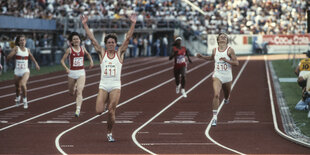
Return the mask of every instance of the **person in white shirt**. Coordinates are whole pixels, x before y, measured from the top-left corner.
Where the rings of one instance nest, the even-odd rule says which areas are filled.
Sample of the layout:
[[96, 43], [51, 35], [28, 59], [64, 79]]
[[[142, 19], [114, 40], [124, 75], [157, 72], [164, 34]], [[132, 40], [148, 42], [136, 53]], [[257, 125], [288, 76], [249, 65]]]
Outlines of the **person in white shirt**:
[[122, 45], [116, 50], [117, 42], [117, 36], [114, 34], [108, 34], [104, 39], [105, 45], [105, 49], [99, 45], [99, 44], [90, 30], [87, 24], [88, 18], [86, 15], [81, 16], [82, 23], [87, 35], [92, 42], [93, 45], [99, 56], [100, 60], [101, 74], [101, 78], [99, 86], [99, 90], [96, 103], [96, 113], [101, 114], [105, 109], [105, 105], [107, 102], [108, 108], [107, 135], [108, 142], [113, 142], [116, 140], [112, 136], [112, 129], [115, 122], [115, 116], [116, 106], [119, 102], [121, 89], [121, 71], [125, 53], [127, 49], [130, 40], [132, 36], [134, 31], [137, 18], [135, 14], [132, 14], [130, 17], [131, 25], [129, 30], [126, 35], [126, 37]]
[[40, 71], [40, 67], [35, 59], [29, 49], [25, 47], [26, 43], [26, 40], [24, 35], [20, 35], [16, 37], [15, 44], [16, 45], [12, 50], [7, 57], [7, 61], [8, 61], [15, 56], [16, 63], [15, 61], [14, 77], [16, 90], [16, 96], [15, 103], [16, 101], [16, 106], [19, 106], [20, 102], [20, 93], [22, 92], [23, 101], [24, 109], [28, 109], [27, 94], [27, 87], [26, 85], [30, 75], [30, 71], [28, 67], [28, 58], [30, 58], [35, 64], [36, 69]]
[[220, 92], [223, 87], [224, 99], [225, 97], [224, 103], [229, 103], [229, 99], [233, 77], [232, 76], [232, 66], [237, 66], [239, 65], [239, 61], [238, 61], [234, 51], [231, 47], [228, 46], [228, 35], [224, 33], [220, 33], [217, 38], [218, 46], [218, 48], [214, 48], [211, 56], [204, 56], [200, 54], [196, 54], [198, 58], [202, 58], [206, 60], [214, 60], [215, 64], [214, 66], [213, 81], [213, 88], [214, 92], [213, 103], [213, 116], [212, 125], [216, 127], [217, 119], [217, 112], [219, 105]]

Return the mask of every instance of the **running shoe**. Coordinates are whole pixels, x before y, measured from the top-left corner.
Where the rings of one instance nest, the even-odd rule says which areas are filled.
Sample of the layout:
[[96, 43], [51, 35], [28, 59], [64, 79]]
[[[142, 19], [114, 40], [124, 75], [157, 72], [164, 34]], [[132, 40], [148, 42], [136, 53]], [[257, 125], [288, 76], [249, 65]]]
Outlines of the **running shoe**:
[[217, 124], [217, 119], [215, 118], [213, 118], [212, 123], [211, 125], [214, 126], [218, 125]]
[[115, 140], [112, 136], [112, 133], [108, 134], [107, 133], [107, 138], [109, 142], [115, 142]]
[[77, 109], [76, 108], [75, 117], [79, 117], [80, 115], [80, 111], [81, 110]]
[[310, 118], [310, 111], [309, 109], [308, 116], [306, 117]]
[[228, 104], [229, 102], [228, 98], [227, 101], [225, 98], [224, 103], [224, 104]]
[[176, 88], [176, 94], [179, 94], [181, 85], [179, 84]]
[[27, 109], [28, 108], [28, 104], [27, 101], [24, 101], [23, 105], [24, 104], [23, 108], [24, 106], [24, 109]]
[[185, 93], [185, 89], [181, 89], [181, 92], [184, 98], [188, 97], [187, 96], [186, 91]]
[[16, 99], [15, 98], [16, 106], [17, 107], [18, 107], [20, 103], [20, 100]]

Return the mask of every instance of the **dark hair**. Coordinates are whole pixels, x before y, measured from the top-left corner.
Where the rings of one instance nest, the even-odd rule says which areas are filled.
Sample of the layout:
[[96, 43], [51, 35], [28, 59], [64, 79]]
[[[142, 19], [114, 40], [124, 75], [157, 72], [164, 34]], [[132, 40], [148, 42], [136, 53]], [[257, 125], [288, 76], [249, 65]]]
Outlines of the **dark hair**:
[[229, 40], [228, 37], [229, 36], [225, 33], [219, 33], [217, 37], [217, 41], [218, 43], [219, 36], [224, 34], [225, 35], [227, 36], [227, 44]]
[[112, 34], [107, 34], [107, 36], [105, 36], [104, 41], [105, 45], [107, 42], [107, 40], [111, 38], [114, 39], [116, 44], [117, 44], [117, 37], [115, 33], [110, 33]]
[[23, 38], [21, 37], [25, 38], [25, 35], [18, 35], [15, 40], [15, 45], [17, 46], [21, 46], [19, 44], [20, 38]]
[[72, 39], [73, 41], [73, 36], [78, 36], [80, 39], [80, 35], [76, 32], [72, 32], [69, 36], [68, 39], [71, 45]]

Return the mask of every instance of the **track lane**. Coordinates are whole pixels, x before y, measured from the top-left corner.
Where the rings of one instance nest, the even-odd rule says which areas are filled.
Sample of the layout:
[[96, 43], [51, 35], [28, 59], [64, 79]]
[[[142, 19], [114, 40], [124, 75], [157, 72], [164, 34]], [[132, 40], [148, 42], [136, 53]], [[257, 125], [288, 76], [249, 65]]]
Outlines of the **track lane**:
[[[224, 106], [218, 117], [218, 126], [211, 128], [210, 134], [212, 138], [224, 145], [247, 154], [297, 154], [310, 153], [310, 149], [293, 143], [284, 139], [277, 134], [276, 133], [273, 127], [268, 88], [264, 61], [257, 61], [253, 60], [245, 70], [239, 81], [232, 92], [231, 97], [232, 102]], [[260, 86], [254, 88], [254, 84], [258, 84]]]
[[[44, 121], [44, 119], [49, 120], [54, 118], [52, 117], [58, 116], [69, 113], [73, 114], [74, 108], [75, 107], [68, 107], [56, 112], [51, 113], [53, 114], [47, 114], [49, 118], [50, 119], [46, 119], [46, 117], [42, 118], [44, 117], [38, 119], [32, 120], [26, 123], [20, 124], [20, 128], [24, 128], [25, 128], [25, 132], [32, 130], [32, 127], [36, 130], [35, 128], [39, 128], [41, 124], [37, 124], [38, 121]], [[95, 103], [95, 96], [94, 98], [84, 102], [82, 110], [82, 117], [77, 120], [73, 120], [71, 124], [68, 125], [70, 126], [75, 125], [75, 121], [83, 121], [84, 117], [86, 119], [88, 114], [89, 115], [94, 115], [94, 105], [92, 106], [90, 105]], [[162, 70], [162, 68], [165, 68], [165, 66], [160, 66], [162, 67], [156, 67], [148, 70], [142, 73], [138, 73], [130, 75], [122, 79], [129, 79], [136, 80], [138, 76], [144, 77], [157, 70]], [[87, 89], [94, 91], [93, 92], [89, 91], [84, 91], [91, 94], [92, 93], [97, 94], [98, 89], [97, 86], [94, 87], [90, 88]], [[35, 109], [37, 110], [43, 107], [37, 106], [39, 107], [37, 107], [33, 106], [34, 111], [30, 111], [31, 112], [27, 115], [33, 115], [35, 114], [30, 114], [33, 112], [33, 113], [37, 112], [38, 113]], [[19, 128], [11, 128], [8, 133], [15, 133]], [[83, 114], [85, 108], [86, 111], [88, 106], [92, 109], [87, 110], [91, 112], [86, 112]], [[45, 110], [53, 109], [50, 107], [45, 107], [46, 108]], [[55, 124], [51, 124], [51, 127], [54, 128]], [[5, 132], [0, 132], [1, 135], [7, 133]], [[12, 139], [14, 139], [13, 134], [10, 135]], [[153, 79], [152, 81], [153, 81], [160, 78], [156, 77], [158, 78]], [[28, 148], [31, 148], [31, 144], [29, 144]], [[56, 106], [53, 104], [47, 104], [49, 105]], [[166, 64], [166, 67], [169, 65], [170, 66], [169, 64]], [[67, 125], [64, 125], [66, 129]], [[54, 137], [50, 138], [54, 140]], [[165, 71], [168, 72], [164, 74], [166, 74], [170, 71]], [[47, 150], [45, 151], [49, 150], [51, 149], [45, 149]], [[126, 83], [122, 85], [126, 85]], [[25, 148], [27, 144], [25, 144]], [[50, 145], [46, 145], [47, 147]], [[138, 84], [138, 81], [137, 83], [134, 84]], [[48, 130], [47, 128], [45, 131]], [[18, 153], [18, 150], [14, 150], [17, 151]], [[53, 100], [52, 97], [51, 100]], [[73, 97], [72, 100], [74, 100]], [[14, 144], [15, 143], [11, 144], [14, 145]], [[85, 99], [85, 94], [84, 97]], [[54, 100], [55, 102], [55, 97]], [[92, 102], [90, 103], [87, 102]], [[58, 104], [60, 103], [55, 103]]]
[[[138, 124], [150, 116], [159, 109], [166, 104], [167, 100], [172, 99], [180, 95], [176, 95], [174, 92], [171, 97], [165, 98], [158, 95], [167, 92], [167, 90], [171, 90], [171, 86], [175, 89], [172, 74], [172, 69], [169, 74], [164, 74], [160, 76], [161, 81], [167, 83], [155, 90], [142, 96], [121, 107], [118, 107], [116, 117], [120, 116], [126, 112], [130, 112], [137, 113], [135, 117], [131, 119], [132, 123], [116, 123], [114, 133], [117, 142], [113, 143], [115, 147], [111, 148], [106, 148], [111, 144], [107, 144], [105, 135], [105, 131], [106, 125], [101, 122], [106, 120], [99, 118], [91, 121], [84, 125], [77, 128], [72, 129], [72, 131], [66, 131], [65, 135], [61, 134], [60, 144], [59, 145], [66, 153], [73, 154], [78, 152], [81, 153], [98, 153], [102, 154], [111, 153], [117, 153], [121, 154], [128, 153], [142, 153], [131, 141], [130, 132]], [[151, 85], [149, 84], [157, 85], [159, 78], [155, 78], [154, 80], [144, 81], [140, 84], [145, 87]], [[81, 134], [90, 128], [96, 128], [91, 131], [95, 132], [96, 130], [96, 134], [86, 137], [81, 136]], [[80, 149], [80, 146], [86, 147], [85, 143], [81, 143], [75, 139], [84, 139], [80, 141], [85, 141], [90, 142], [86, 144], [91, 146], [88, 147], [92, 147], [92, 150], [86, 150]], [[130, 93], [133, 89], [132, 87], [128, 87], [127, 90], [121, 90]], [[72, 145], [75, 147], [71, 148], [61, 147], [61, 146]], [[194, 71], [199, 73], [198, 70]], [[151, 84], [150, 81], [154, 81]], [[167, 79], [172, 79], [168, 81]], [[99, 131], [102, 130], [102, 132]]]

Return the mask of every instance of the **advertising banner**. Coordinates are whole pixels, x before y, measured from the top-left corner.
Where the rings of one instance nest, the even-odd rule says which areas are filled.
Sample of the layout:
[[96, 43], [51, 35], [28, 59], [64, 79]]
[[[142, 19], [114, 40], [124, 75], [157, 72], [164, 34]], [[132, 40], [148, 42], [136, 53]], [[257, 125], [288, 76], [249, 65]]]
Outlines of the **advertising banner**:
[[[229, 34], [228, 37], [229, 39], [228, 46], [232, 47], [235, 51], [235, 53], [239, 55], [242, 54], [250, 54], [255, 53], [255, 49], [253, 49], [253, 45], [258, 42], [261, 42], [262, 38], [258, 35], [243, 35], [233, 34]], [[219, 35], [208, 35], [208, 50], [207, 54], [211, 56], [212, 52], [213, 49], [218, 47], [217, 40], [217, 36]]]
[[[237, 55], [258, 54], [273, 54], [294, 53], [300, 53], [307, 52], [310, 48], [310, 34], [300, 35], [247, 35], [229, 34], [229, 41], [228, 46], [232, 47]], [[206, 54], [211, 55], [213, 49], [218, 47], [217, 40], [217, 36], [219, 35], [208, 35], [208, 50]]]
[[309, 49], [310, 51], [309, 45], [310, 47], [310, 35], [308, 34], [304, 34], [306, 35], [264, 35], [263, 38], [263, 42], [267, 42], [268, 44], [268, 53], [300, 53], [307, 52]]

